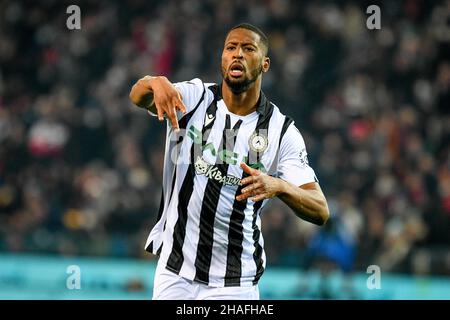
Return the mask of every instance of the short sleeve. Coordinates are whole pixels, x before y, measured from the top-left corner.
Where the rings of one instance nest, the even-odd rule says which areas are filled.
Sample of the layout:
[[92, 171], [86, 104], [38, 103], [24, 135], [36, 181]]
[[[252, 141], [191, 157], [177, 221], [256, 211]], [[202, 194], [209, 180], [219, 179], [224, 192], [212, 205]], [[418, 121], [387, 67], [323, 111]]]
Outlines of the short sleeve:
[[[196, 78], [191, 80], [181, 82], [173, 83], [174, 87], [180, 92], [183, 102], [185, 105], [187, 110], [185, 111], [189, 112], [195, 108], [200, 101], [205, 91], [205, 87], [201, 79]], [[177, 112], [178, 118], [181, 118], [182, 114], [181, 112]], [[158, 116], [151, 112], [149, 113], [153, 116]]]
[[277, 176], [282, 179], [295, 185], [300, 186], [307, 183], [318, 182], [318, 180], [314, 171], [310, 166], [308, 161], [306, 148], [304, 140], [301, 134], [294, 124], [293, 122], [286, 131], [282, 139], [280, 147], [279, 161], [277, 171]]

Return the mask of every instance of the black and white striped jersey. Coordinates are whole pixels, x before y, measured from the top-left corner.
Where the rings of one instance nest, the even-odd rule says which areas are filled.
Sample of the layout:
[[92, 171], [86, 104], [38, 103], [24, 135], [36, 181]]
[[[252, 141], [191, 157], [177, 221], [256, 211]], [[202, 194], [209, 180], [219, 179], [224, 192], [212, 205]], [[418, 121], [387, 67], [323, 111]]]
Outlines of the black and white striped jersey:
[[174, 84], [179, 91], [187, 108], [187, 113], [179, 116], [180, 133], [175, 132], [167, 120], [167, 130], [163, 176], [163, 188], [158, 221], [149, 234], [146, 245], [146, 250], [158, 255], [161, 263], [168, 269], [187, 279], [200, 282], [214, 287], [233, 286], [251, 286], [257, 283], [265, 269], [266, 261], [261, 225], [260, 213], [269, 200], [255, 202], [251, 200], [237, 201], [236, 196], [241, 193], [240, 180], [246, 176], [240, 166], [241, 162], [299, 186], [317, 180], [314, 172], [308, 163], [304, 140], [291, 118], [286, 116], [261, 93], [256, 111], [246, 116], [239, 116], [229, 112], [222, 98], [220, 85], [202, 82], [199, 78]]

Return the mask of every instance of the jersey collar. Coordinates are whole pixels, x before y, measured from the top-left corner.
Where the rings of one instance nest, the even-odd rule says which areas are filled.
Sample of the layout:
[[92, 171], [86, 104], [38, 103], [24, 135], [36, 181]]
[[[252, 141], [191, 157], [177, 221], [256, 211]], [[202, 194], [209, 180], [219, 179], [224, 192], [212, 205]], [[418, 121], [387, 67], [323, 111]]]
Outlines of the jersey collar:
[[[261, 89], [259, 98], [257, 102], [257, 106], [256, 111], [260, 114], [264, 116], [267, 114], [269, 107], [270, 102], [269, 101], [266, 97], [262, 90]], [[214, 93], [217, 102], [218, 101], [223, 99], [222, 92], [222, 82], [220, 82], [215, 89], [216, 89]]]

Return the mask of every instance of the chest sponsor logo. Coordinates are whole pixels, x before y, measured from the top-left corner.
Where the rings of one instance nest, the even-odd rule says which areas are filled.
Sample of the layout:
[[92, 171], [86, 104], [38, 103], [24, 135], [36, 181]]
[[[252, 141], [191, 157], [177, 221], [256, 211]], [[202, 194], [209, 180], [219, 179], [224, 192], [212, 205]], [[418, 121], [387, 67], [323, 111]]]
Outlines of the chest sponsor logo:
[[217, 181], [225, 185], [240, 185], [241, 179], [232, 175], [224, 175], [219, 169], [216, 165], [208, 164], [202, 157], [197, 157], [195, 164], [195, 171], [197, 175], [203, 175], [207, 178]]

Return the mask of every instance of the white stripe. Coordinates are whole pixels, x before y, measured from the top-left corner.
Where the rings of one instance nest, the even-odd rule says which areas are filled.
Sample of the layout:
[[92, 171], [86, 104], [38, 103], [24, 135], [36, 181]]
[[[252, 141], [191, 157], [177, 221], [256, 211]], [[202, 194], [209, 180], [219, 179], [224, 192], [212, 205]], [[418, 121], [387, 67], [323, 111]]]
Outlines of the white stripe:
[[256, 273], [256, 266], [254, 261], [253, 254], [255, 250], [253, 236], [254, 231], [252, 227], [253, 223], [253, 208], [254, 202], [249, 199], [247, 208], [245, 212], [246, 217], [243, 223], [243, 234], [244, 238], [243, 245], [242, 261], [242, 266], [241, 285], [243, 285], [243, 282], [249, 283], [253, 280]]

